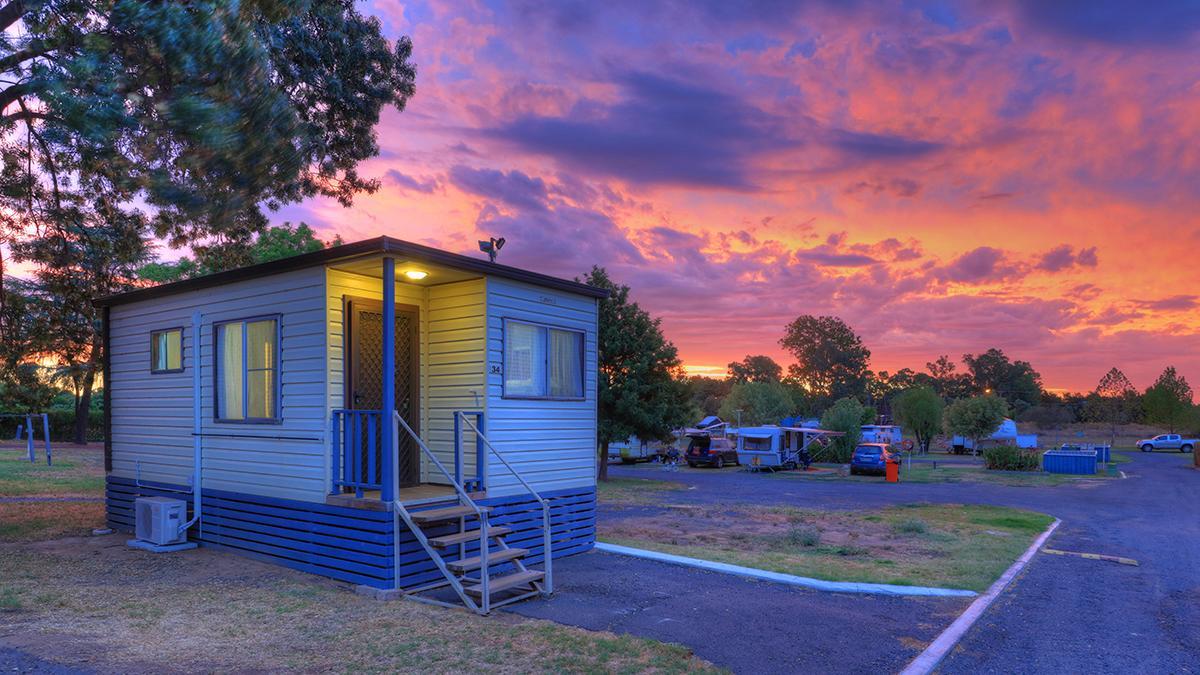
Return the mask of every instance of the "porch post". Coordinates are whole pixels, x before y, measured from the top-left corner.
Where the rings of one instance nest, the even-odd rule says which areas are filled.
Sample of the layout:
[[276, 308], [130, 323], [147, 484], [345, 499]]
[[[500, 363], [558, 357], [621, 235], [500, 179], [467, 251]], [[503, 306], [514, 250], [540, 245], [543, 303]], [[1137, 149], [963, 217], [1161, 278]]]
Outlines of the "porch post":
[[383, 262], [382, 284], [383, 306], [382, 407], [381, 424], [383, 453], [381, 500], [389, 502], [395, 498], [396, 487], [394, 465], [398, 458], [395, 455], [397, 444], [396, 434], [397, 426], [393, 421], [393, 414], [396, 409], [395, 374], [395, 262], [393, 257], [384, 257]]

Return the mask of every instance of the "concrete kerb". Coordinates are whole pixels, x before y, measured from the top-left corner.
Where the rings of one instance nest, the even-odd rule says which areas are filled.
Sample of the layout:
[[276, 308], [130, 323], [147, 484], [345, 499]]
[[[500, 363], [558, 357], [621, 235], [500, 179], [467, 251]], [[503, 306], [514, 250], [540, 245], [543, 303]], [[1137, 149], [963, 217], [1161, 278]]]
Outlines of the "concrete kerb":
[[976, 597], [977, 593], [969, 590], [852, 582], [835, 582], [682, 556], [600, 542], [595, 543], [596, 550], [667, 563], [760, 580], [830, 592], [901, 596], [952, 597]]
[[918, 656], [902, 671], [900, 675], [925, 675], [932, 672], [944, 658], [955, 646], [1000, 594], [1024, 568], [1062, 522], [1056, 519], [984, 594], [980, 596]]

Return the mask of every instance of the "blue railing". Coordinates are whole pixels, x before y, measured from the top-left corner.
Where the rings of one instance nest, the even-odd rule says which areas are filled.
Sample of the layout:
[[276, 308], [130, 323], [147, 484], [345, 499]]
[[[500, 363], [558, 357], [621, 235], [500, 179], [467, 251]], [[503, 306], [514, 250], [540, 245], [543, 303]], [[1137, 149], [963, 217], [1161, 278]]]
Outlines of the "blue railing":
[[382, 499], [384, 482], [389, 480], [391, 449], [381, 452], [382, 418], [380, 410], [364, 410], [338, 409], [333, 411], [331, 422], [332, 462], [332, 480], [331, 493], [340, 494], [345, 489], [352, 489], [357, 497], [361, 498], [364, 491], [380, 490]]
[[454, 416], [454, 479], [469, 492], [482, 491], [486, 489], [484, 478], [486, 463], [486, 450], [481, 432], [475, 434], [475, 448], [476, 458], [475, 463], [476, 477], [464, 481], [463, 470], [463, 426], [461, 422], [463, 417], [470, 416], [475, 418], [474, 429], [482, 429], [484, 424], [483, 411], [455, 411]]
[[[392, 488], [392, 461], [396, 449], [382, 447], [382, 418], [380, 410], [334, 409], [331, 419], [331, 444], [332, 466], [331, 494], [340, 494], [351, 490], [360, 499], [365, 491], [379, 490], [382, 501], [390, 501], [395, 492]], [[454, 411], [453, 480], [470, 492], [481, 492], [485, 490], [485, 473], [487, 452], [482, 435], [477, 433], [475, 439], [475, 476], [464, 476], [463, 449], [465, 432], [484, 428], [484, 416], [482, 411]], [[465, 429], [462, 420], [467, 417], [472, 419]]]

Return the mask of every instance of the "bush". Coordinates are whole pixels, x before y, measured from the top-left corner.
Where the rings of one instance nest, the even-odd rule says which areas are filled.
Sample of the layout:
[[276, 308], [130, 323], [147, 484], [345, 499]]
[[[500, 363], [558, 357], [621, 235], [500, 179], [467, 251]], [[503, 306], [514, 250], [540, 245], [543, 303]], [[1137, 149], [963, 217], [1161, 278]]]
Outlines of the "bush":
[[1041, 456], [1039, 451], [1022, 449], [1014, 446], [997, 446], [984, 449], [982, 453], [986, 469], [1016, 471], [1039, 471], [1041, 467]]
[[894, 526], [895, 531], [899, 533], [912, 534], [923, 534], [927, 532], [928, 527], [926, 522], [920, 519], [913, 518], [901, 521]]
[[[71, 442], [74, 438], [74, 410], [52, 408], [47, 411], [49, 418], [50, 435], [52, 442]], [[103, 410], [92, 409], [89, 414], [89, 425], [87, 437], [88, 441], [98, 441], [103, 440], [104, 430]], [[26, 422], [24, 417], [0, 417], [0, 439], [7, 440], [13, 439], [18, 425], [22, 425]], [[41, 442], [43, 437], [42, 421], [39, 414], [33, 418], [35, 441]]]
[[808, 547], [813, 547], [818, 545], [820, 541], [820, 532], [816, 527], [809, 525], [802, 525], [791, 528], [786, 537], [788, 544], [793, 546]]
[[856, 399], [848, 397], [838, 400], [822, 415], [821, 428], [829, 430], [842, 432], [846, 435], [834, 437], [828, 447], [813, 453], [815, 461], [822, 462], [848, 463], [861, 437], [861, 427], [865, 422], [866, 410]]

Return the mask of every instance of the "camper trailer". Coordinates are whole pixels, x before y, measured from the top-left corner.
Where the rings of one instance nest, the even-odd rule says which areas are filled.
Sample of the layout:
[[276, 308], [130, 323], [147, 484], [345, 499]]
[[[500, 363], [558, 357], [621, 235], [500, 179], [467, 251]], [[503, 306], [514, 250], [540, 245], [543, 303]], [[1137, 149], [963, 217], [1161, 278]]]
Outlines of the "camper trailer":
[[764, 469], [769, 470], [792, 469], [806, 466], [812, 461], [812, 457], [833, 437], [842, 435], [842, 433], [807, 427], [768, 426], [739, 428], [736, 447], [739, 464], [746, 466], [752, 470]]
[[[1038, 434], [1020, 434], [1014, 420], [1005, 417], [994, 433], [986, 438], [980, 440], [980, 448], [1004, 445], [1011, 445], [1025, 449], [1038, 448]], [[957, 454], [976, 451], [974, 440], [960, 436], [953, 436], [951, 440], [951, 450]]]

